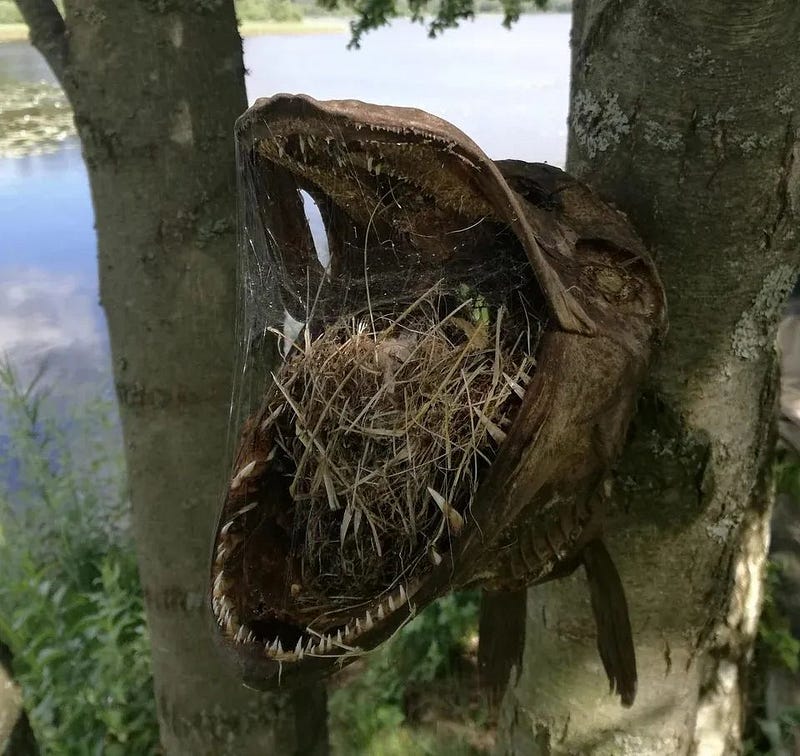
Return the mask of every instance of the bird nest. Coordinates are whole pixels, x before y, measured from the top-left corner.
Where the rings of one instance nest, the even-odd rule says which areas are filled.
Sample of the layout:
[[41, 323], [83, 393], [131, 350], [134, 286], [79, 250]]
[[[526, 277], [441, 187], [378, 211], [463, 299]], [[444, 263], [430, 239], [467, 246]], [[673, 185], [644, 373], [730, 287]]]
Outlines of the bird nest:
[[454, 293], [439, 283], [412, 301], [338, 318], [315, 335], [305, 332], [292, 346], [277, 373], [267, 404], [264, 430], [270, 432], [289, 464], [290, 490], [296, 510], [294, 539], [301, 557], [304, 591], [349, 599], [372, 595], [428, 559], [438, 565], [448, 544], [439, 544], [461, 530], [483, 471], [494, 459], [530, 382], [540, 325], [530, 314], [520, 290], [504, 304], [493, 305], [463, 285]]

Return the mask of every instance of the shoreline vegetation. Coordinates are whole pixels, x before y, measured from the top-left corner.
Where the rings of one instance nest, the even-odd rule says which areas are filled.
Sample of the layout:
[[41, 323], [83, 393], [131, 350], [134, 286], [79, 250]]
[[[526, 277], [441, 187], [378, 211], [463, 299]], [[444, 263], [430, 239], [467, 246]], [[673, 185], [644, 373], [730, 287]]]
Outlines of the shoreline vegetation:
[[[0, 68], [0, 159], [20, 157], [57, 151], [68, 140], [74, 138], [75, 132], [70, 106], [59, 86], [45, 82], [20, 82], [4, 75]], [[235, 0], [241, 37], [335, 34], [344, 37], [343, 46], [352, 34], [351, 25], [352, 17], [348, 9], [327, 11], [317, 5], [317, 0]], [[0, 0], [0, 42], [28, 42], [28, 30], [12, 0]], [[475, 0], [476, 16], [496, 16], [498, 25], [502, 22], [501, 0]], [[572, 0], [550, 0], [544, 12], [533, 7], [523, 9], [525, 14], [569, 12]], [[399, 18], [409, 18], [408, 0], [398, 0], [402, 11]], [[430, 12], [435, 13], [438, 0], [431, 0]], [[60, 0], [55, 3], [61, 8]]]
[[[319, 34], [343, 34], [349, 31], [347, 19], [339, 17], [305, 17], [298, 20], [271, 20], [243, 21], [238, 27], [243, 38], [267, 35]], [[28, 41], [28, 29], [25, 23], [0, 23], [0, 43], [9, 42]]]
[[[349, 34], [352, 11], [346, 7], [329, 10], [319, 6], [316, 0], [234, 0], [242, 37], [269, 35], [316, 34]], [[0, 0], [0, 42], [28, 41], [28, 30], [13, 0]], [[550, 0], [544, 10], [532, 6], [521, 8], [523, 14], [550, 12], [571, 12], [572, 0]], [[500, 0], [475, 0], [476, 15], [503, 14], [503, 8]], [[411, 16], [407, 3], [400, 0], [401, 15]], [[435, 13], [440, 0], [433, 0], [425, 15]], [[58, 7], [62, 7], [60, 0], [55, 0]]]

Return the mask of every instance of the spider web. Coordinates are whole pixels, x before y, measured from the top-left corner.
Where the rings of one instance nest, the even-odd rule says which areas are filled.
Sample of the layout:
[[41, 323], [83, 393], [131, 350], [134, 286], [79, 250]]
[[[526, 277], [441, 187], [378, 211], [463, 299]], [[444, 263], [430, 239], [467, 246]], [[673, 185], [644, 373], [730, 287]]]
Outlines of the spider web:
[[[235, 375], [228, 436], [232, 459], [244, 420], [267, 405], [288, 417], [275, 421], [275, 434], [294, 468], [303, 468], [310, 446], [319, 447], [309, 479], [293, 483], [295, 496], [313, 503], [295, 525], [293, 536], [309, 570], [325, 585], [342, 594], [366, 595], [385, 586], [432, 549], [445, 548], [455, 526], [463, 522], [483, 468], [491, 462], [524, 391], [541, 329], [532, 271], [517, 239], [508, 227], [473, 209], [461, 210], [456, 187], [442, 183], [445, 202], [431, 190], [438, 185], [436, 146], [355, 142], [331, 121], [328, 133], [305, 134], [302, 122], [290, 133], [271, 133], [269, 123], [259, 123], [259, 136], [246, 128], [237, 133], [238, 222], [237, 322]], [[372, 385], [367, 362], [358, 384], [346, 362], [341, 367], [341, 382], [320, 399], [306, 387], [298, 395], [326, 403], [323, 416], [334, 403], [331, 394], [344, 397], [336, 411], [353, 426], [370, 411], [389, 413], [399, 404], [407, 416], [416, 402], [427, 408], [416, 421], [432, 437], [442, 433], [430, 423], [459, 425], [463, 433], [425, 446], [418, 469], [412, 459], [406, 476], [393, 467], [393, 486], [420, 477], [419, 483], [392, 502], [390, 485], [369, 489], [372, 471], [355, 462], [350, 470], [329, 448], [333, 431], [320, 419], [301, 431], [305, 411], [286, 389], [302, 367], [310, 384], [317, 379], [297, 361], [328, 340], [325, 367], [339, 354], [363, 354], [346, 346], [365, 334], [371, 339], [369, 357], [379, 375]], [[429, 394], [442, 394], [434, 379], [424, 380], [428, 363], [401, 365], [408, 353], [416, 354], [425, 342], [431, 361], [449, 348], [463, 363], [452, 369], [434, 366], [453, 387], [452, 402], [434, 406]], [[359, 427], [359, 433], [339, 434], [336, 443], [376, 465], [402, 452], [402, 444], [363, 440], [373, 431]], [[413, 382], [412, 369], [420, 376], [422, 398], [385, 390], [387, 381]], [[295, 445], [287, 437], [313, 431], [319, 436]], [[455, 462], [450, 447], [455, 443], [470, 459]], [[337, 459], [336, 469], [318, 474], [328, 459]], [[429, 480], [421, 474], [422, 462], [430, 467]], [[372, 506], [370, 495], [390, 503]], [[479, 407], [470, 406], [480, 386]]]

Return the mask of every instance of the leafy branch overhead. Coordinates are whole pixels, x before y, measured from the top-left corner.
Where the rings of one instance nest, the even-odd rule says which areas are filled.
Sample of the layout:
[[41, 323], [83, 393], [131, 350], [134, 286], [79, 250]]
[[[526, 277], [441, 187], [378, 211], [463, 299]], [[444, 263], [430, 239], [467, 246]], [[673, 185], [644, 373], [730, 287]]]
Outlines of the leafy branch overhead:
[[[457, 27], [461, 21], [474, 18], [475, 14], [483, 9], [480, 5], [480, 0], [443, 0], [431, 2], [426, 0], [395, 0], [318, 0], [320, 6], [328, 10], [350, 9], [357, 15], [351, 23], [351, 39], [348, 47], [359, 48], [363, 34], [387, 24], [393, 19], [410, 14], [412, 21], [427, 25], [429, 36], [434, 38], [447, 29]], [[548, 5], [548, 0], [500, 0], [504, 26], [510, 28], [525, 10], [542, 9]]]

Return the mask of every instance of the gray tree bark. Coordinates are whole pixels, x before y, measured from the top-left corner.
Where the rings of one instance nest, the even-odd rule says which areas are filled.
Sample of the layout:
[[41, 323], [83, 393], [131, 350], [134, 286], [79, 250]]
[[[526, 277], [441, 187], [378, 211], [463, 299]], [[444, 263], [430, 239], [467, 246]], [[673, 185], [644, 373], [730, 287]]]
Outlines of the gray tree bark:
[[736, 754], [740, 750], [746, 671], [759, 613], [762, 571], [767, 548], [775, 383], [774, 335], [783, 302], [798, 272], [797, 222], [800, 198], [800, 6], [793, 0], [575, 0], [572, 42], [573, 58], [568, 169], [626, 212], [654, 253], [668, 292], [671, 326], [659, 362], [643, 394], [626, 453], [614, 475], [616, 492], [609, 542], [627, 590], [639, 660], [639, 695], [632, 709], [623, 709], [608, 693], [596, 651], [588, 591], [582, 574], [529, 591], [523, 664], [512, 677], [504, 699], [498, 751], [511, 754]]
[[4, 756], [37, 756], [40, 752], [29, 722], [28, 716], [23, 704], [21, 691], [15, 681], [13, 674], [13, 661], [11, 651], [4, 642], [0, 639], [0, 753]]
[[98, 239], [101, 299], [108, 319], [114, 371], [125, 440], [136, 544], [147, 609], [162, 745], [168, 754], [326, 754], [327, 740], [324, 687], [295, 694], [263, 695], [247, 690], [213, 647], [206, 593], [212, 530], [226, 471], [226, 435], [233, 369], [236, 253], [233, 123], [246, 106], [242, 54], [232, 0], [181, 1], [66, 0], [63, 20], [52, 0], [18, 0], [34, 43], [46, 57], [71, 100], [91, 183]]

